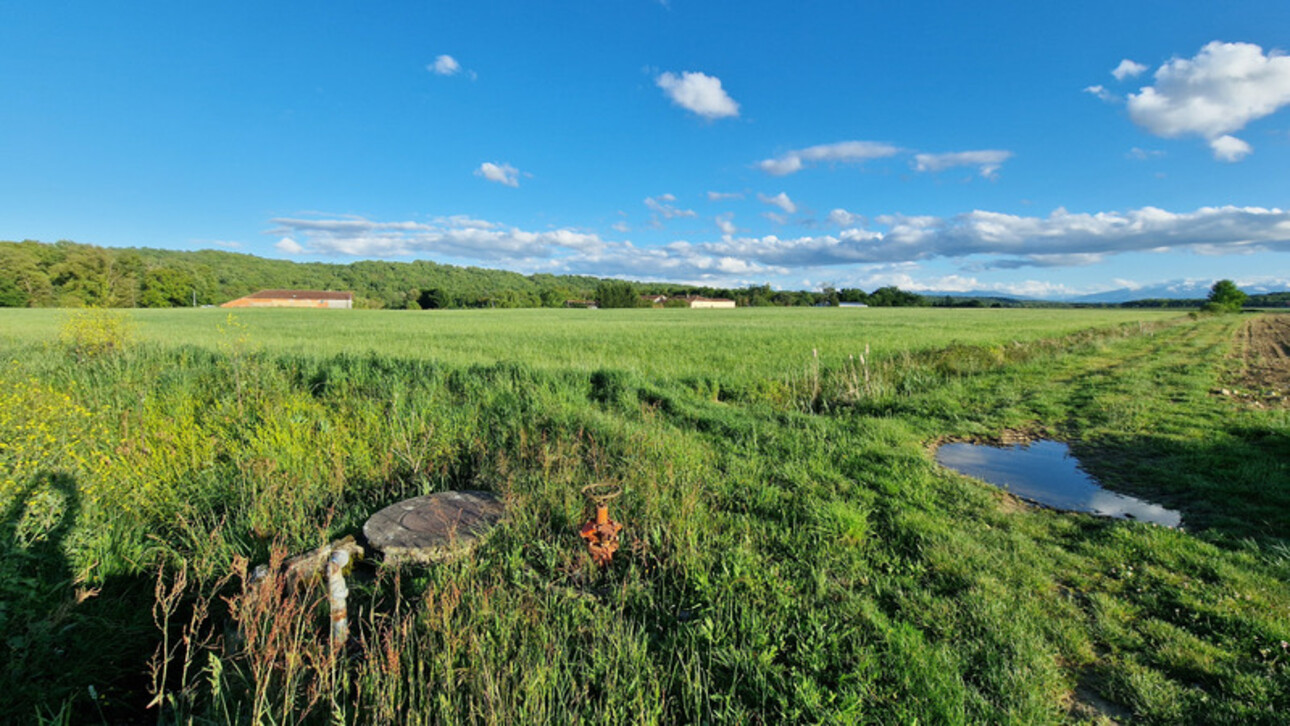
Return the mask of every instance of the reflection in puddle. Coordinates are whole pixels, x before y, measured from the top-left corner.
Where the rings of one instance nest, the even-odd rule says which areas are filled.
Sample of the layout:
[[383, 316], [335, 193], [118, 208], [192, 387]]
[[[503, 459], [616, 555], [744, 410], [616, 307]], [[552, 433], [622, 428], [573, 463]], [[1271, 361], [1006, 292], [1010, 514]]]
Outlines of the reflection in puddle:
[[962, 443], [945, 444], [937, 449], [936, 460], [942, 465], [1001, 487], [1018, 497], [1060, 510], [1087, 512], [1104, 516], [1134, 519], [1177, 528], [1181, 523], [1181, 513], [1133, 497], [1105, 490], [1080, 468], [1064, 442], [1039, 441], [1029, 444], [1001, 447]]

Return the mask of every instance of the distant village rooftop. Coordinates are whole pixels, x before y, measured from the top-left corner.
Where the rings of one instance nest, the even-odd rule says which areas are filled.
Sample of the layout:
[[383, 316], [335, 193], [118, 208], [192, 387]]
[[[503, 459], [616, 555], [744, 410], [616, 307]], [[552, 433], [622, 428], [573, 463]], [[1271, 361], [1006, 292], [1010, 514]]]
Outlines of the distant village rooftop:
[[225, 303], [220, 306], [227, 308], [248, 307], [285, 307], [308, 308], [352, 309], [354, 296], [352, 292], [299, 290], [264, 290]]

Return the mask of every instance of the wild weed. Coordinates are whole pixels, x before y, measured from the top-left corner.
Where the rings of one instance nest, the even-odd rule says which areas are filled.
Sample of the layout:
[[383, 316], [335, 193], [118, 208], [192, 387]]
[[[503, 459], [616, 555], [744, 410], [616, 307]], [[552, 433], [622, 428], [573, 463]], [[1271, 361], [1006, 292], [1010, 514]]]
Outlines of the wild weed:
[[68, 313], [60, 329], [59, 338], [66, 351], [80, 361], [103, 357], [123, 352], [131, 345], [135, 336], [135, 328], [128, 314], [123, 311], [103, 308], [86, 308]]

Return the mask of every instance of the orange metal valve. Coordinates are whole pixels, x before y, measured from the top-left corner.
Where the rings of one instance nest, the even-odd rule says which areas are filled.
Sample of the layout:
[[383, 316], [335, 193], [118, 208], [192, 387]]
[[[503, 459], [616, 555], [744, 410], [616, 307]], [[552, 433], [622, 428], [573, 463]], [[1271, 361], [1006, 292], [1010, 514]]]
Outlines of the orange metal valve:
[[608, 483], [597, 483], [586, 486], [581, 490], [594, 510], [594, 514], [580, 529], [579, 535], [587, 540], [592, 559], [599, 565], [604, 566], [609, 564], [619, 545], [619, 534], [623, 525], [609, 518], [608, 502], [622, 494], [622, 486]]

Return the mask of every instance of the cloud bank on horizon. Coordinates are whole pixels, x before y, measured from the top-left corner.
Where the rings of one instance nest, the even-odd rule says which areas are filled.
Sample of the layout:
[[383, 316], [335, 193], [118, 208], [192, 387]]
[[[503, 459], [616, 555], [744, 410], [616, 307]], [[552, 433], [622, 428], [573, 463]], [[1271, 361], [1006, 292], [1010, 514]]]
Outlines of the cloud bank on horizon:
[[[1108, 257], [1133, 252], [1160, 253], [1183, 250], [1205, 255], [1239, 254], [1260, 251], [1290, 252], [1290, 210], [1226, 206], [1178, 213], [1150, 207], [1122, 212], [1074, 213], [1059, 208], [1045, 217], [1027, 217], [979, 210], [951, 217], [884, 215], [869, 226], [844, 210], [833, 210], [829, 218], [856, 224], [833, 233], [784, 238], [774, 235], [739, 237], [730, 217], [718, 217], [723, 239], [696, 243], [679, 241], [658, 247], [647, 247], [569, 228], [537, 232], [466, 217], [439, 218], [429, 222], [384, 222], [360, 218], [274, 218], [272, 234], [282, 236], [277, 248], [284, 253], [365, 258], [396, 258], [429, 255], [460, 260], [484, 260], [529, 273], [605, 275], [704, 284], [755, 284], [770, 276], [801, 275], [832, 279], [867, 279], [864, 274], [850, 278], [842, 268], [865, 266], [916, 270], [919, 263], [940, 258], [954, 259], [975, 270], [1084, 266], [1100, 263]], [[762, 201], [788, 210], [793, 203], [783, 194]], [[1009, 288], [1019, 294], [1033, 294], [1034, 284], [1026, 283]]]

